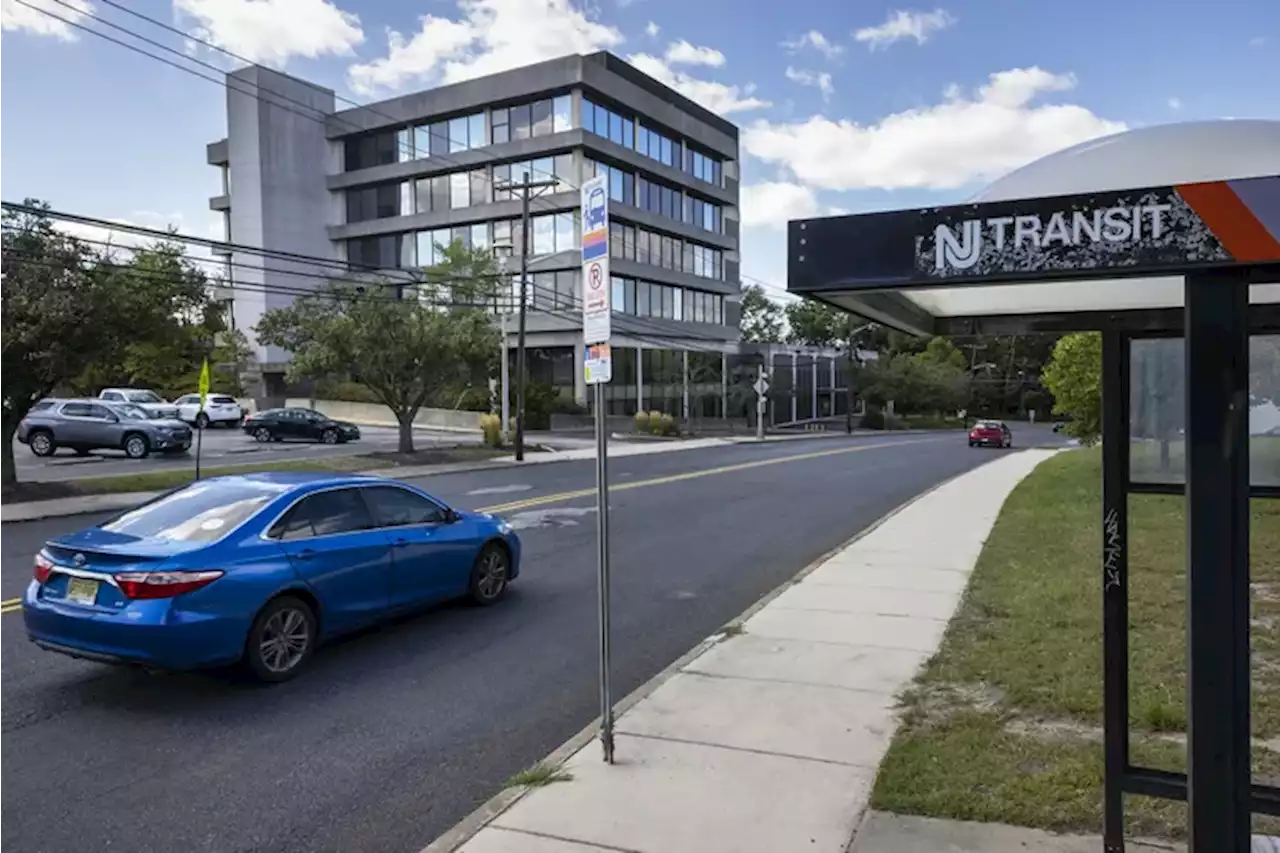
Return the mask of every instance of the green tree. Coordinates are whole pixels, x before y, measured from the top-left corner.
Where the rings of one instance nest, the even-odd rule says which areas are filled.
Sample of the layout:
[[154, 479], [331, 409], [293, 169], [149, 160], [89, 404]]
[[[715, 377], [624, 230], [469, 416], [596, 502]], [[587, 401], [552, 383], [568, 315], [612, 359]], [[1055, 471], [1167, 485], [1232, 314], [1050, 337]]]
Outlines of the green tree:
[[776, 343], [782, 341], [783, 321], [783, 309], [766, 295], [765, 289], [759, 285], [750, 285], [742, 289], [740, 328], [743, 342], [756, 343]]
[[1054, 413], [1071, 417], [1064, 430], [1088, 446], [1095, 443], [1101, 438], [1101, 391], [1102, 357], [1101, 336], [1097, 333], [1075, 333], [1064, 336], [1055, 344], [1052, 355], [1042, 374], [1042, 379], [1055, 398]]
[[138, 252], [127, 263], [92, 251], [86, 244], [53, 227], [42, 202], [28, 199], [24, 205], [42, 211], [35, 214], [5, 211], [3, 219], [3, 375], [3, 482], [16, 481], [11, 441], [19, 423], [36, 401], [66, 387], [92, 393], [97, 387], [84, 387], [96, 373], [127, 380], [148, 361], [158, 370], [170, 369], [168, 362], [192, 327], [219, 329], [218, 321], [211, 317], [207, 280], [193, 273], [178, 249], [161, 244]]
[[366, 285], [335, 284], [314, 295], [297, 299], [292, 305], [265, 313], [256, 328], [260, 342], [288, 349], [292, 355], [289, 372], [291, 378], [347, 375], [366, 386], [394, 415], [399, 425], [399, 451], [410, 454], [414, 451], [413, 421], [422, 405], [451, 388], [463, 387], [480, 375], [489, 376], [498, 356], [501, 341], [488, 309], [497, 297], [500, 278], [494, 259], [482, 250], [469, 250], [456, 243], [446, 249], [444, 262], [426, 271], [423, 284], [406, 289], [402, 298], [396, 298], [393, 289], [377, 282]]

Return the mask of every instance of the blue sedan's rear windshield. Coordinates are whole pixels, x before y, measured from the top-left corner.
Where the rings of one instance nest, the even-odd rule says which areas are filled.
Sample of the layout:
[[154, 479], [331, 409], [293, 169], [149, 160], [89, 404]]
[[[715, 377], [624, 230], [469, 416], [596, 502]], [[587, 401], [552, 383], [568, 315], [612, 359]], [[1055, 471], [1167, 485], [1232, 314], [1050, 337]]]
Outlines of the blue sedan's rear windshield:
[[120, 534], [144, 538], [189, 542], [209, 542], [219, 539], [288, 489], [285, 485], [261, 482], [233, 481], [206, 481], [193, 484], [136, 509], [123, 514], [101, 525], [101, 529]]

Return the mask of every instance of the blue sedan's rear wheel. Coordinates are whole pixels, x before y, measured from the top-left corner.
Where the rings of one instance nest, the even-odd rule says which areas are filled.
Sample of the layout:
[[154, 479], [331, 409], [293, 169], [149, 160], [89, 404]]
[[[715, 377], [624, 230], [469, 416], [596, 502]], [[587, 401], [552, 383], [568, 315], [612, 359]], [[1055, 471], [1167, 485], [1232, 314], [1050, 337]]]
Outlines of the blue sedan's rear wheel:
[[300, 672], [314, 650], [317, 637], [317, 622], [313, 611], [307, 603], [292, 596], [282, 596], [271, 601], [258, 615], [249, 633], [245, 651], [245, 663], [256, 678], [266, 682], [280, 682], [290, 679]]
[[482, 549], [472, 569], [469, 587], [469, 597], [474, 603], [482, 606], [492, 604], [502, 597], [506, 590], [510, 579], [510, 559], [505, 547], [491, 542]]

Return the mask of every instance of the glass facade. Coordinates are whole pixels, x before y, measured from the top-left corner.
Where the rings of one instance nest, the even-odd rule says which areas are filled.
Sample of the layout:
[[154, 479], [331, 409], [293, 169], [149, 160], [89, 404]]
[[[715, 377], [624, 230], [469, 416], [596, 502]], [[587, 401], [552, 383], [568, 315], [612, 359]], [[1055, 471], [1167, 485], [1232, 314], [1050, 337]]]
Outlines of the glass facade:
[[582, 124], [584, 129], [666, 165], [681, 170], [697, 179], [719, 187], [723, 186], [723, 166], [721, 160], [676, 137], [646, 126], [638, 120], [600, 105], [584, 97], [582, 101]]
[[718, 250], [615, 220], [610, 223], [610, 255], [615, 258], [624, 259], [683, 272], [709, 279], [723, 280], [723, 253]]
[[723, 211], [720, 205], [690, 195], [679, 188], [588, 158], [585, 162], [584, 180], [604, 174], [609, 177], [609, 193], [611, 201], [636, 207], [642, 210], [715, 233], [723, 233]]
[[714, 323], [723, 325], [724, 297], [717, 294], [621, 276], [611, 276], [611, 300], [613, 313], [618, 313], [685, 322]]

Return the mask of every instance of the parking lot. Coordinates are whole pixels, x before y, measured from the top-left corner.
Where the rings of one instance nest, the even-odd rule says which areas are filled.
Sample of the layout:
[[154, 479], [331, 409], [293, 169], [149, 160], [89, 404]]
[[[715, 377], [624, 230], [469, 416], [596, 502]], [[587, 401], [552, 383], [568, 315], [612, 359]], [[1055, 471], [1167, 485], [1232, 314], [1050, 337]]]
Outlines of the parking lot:
[[[374, 452], [396, 451], [398, 444], [398, 431], [393, 427], [361, 426], [361, 439], [347, 444], [327, 445], [316, 442], [284, 442], [260, 444], [237, 429], [212, 427], [203, 431], [202, 466], [212, 467], [254, 463], [276, 459], [301, 459], [356, 455]], [[195, 460], [195, 446], [189, 454], [174, 456], [156, 454], [142, 460], [127, 459], [122, 451], [102, 450], [80, 458], [68, 449], [62, 449], [53, 457], [41, 458], [34, 455], [29, 448], [15, 441], [15, 457], [19, 480], [26, 482], [52, 482], [103, 476], [112, 476], [193, 467]], [[415, 429], [415, 445], [418, 450], [438, 445], [477, 444], [482, 440], [478, 433], [438, 432]]]

